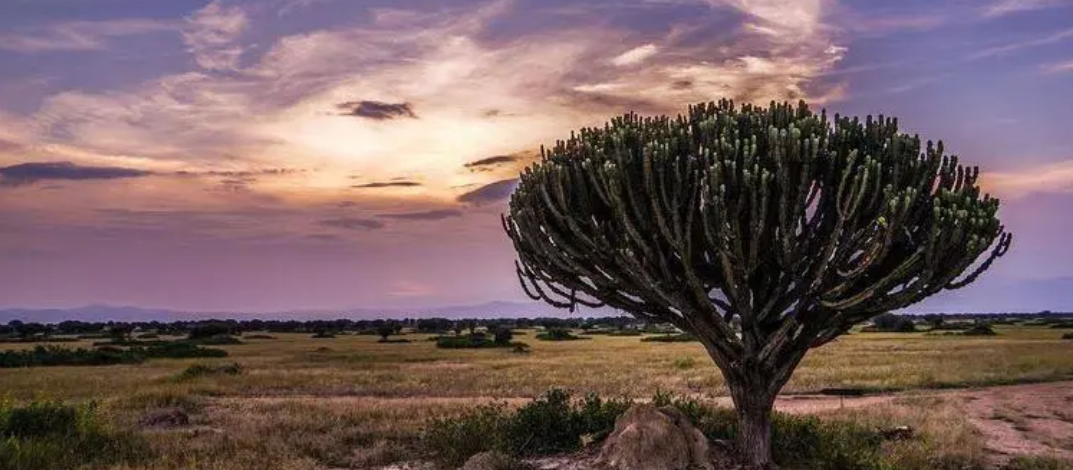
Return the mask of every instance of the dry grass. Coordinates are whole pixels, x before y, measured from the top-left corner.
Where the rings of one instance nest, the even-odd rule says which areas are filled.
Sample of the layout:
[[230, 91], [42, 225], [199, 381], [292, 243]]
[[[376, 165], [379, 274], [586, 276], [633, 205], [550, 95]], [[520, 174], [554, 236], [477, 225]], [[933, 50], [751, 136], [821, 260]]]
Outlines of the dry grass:
[[[408, 335], [411, 343], [381, 344], [372, 336], [340, 335], [333, 339], [313, 339], [303, 334], [278, 334], [276, 340], [252, 340], [240, 345], [221, 346], [232, 354], [218, 363], [239, 362], [244, 374], [208, 376], [179, 382], [170, 379], [193, 363], [216, 363], [203, 360], [155, 360], [137, 365], [19, 369], [0, 369], [0, 394], [19, 400], [44, 396], [62, 399], [101, 399], [122, 424], [132, 426], [147, 409], [178, 406], [194, 414], [193, 429], [147, 432], [161, 456], [150, 468], [260, 469], [265, 468], [296, 469], [335, 467], [365, 467], [412, 456], [417, 432], [429, 417], [450, 413], [497, 397], [518, 400], [558, 387], [610, 396], [650, 397], [656, 389], [697, 396], [725, 396], [722, 378], [698, 343], [642, 343], [639, 337], [594, 336], [591, 341], [532, 342], [532, 354], [518, 355], [502, 349], [440, 350], [423, 335]], [[829, 387], [860, 387], [878, 389], [912, 389], [1073, 379], [1073, 343], [1060, 340], [1056, 330], [1036, 327], [1000, 327], [998, 337], [976, 338], [914, 334], [852, 334], [809, 354], [786, 389], [788, 393], [810, 392]], [[960, 468], [951, 461], [978, 462], [982, 457], [980, 438], [951, 401], [920, 398], [840, 413], [851, 419], [886, 425], [903, 422], [923, 431], [927, 438], [892, 444], [889, 451], [904, 468]], [[30, 346], [19, 344], [0, 344], [0, 350]], [[64, 343], [68, 348], [88, 344]]]

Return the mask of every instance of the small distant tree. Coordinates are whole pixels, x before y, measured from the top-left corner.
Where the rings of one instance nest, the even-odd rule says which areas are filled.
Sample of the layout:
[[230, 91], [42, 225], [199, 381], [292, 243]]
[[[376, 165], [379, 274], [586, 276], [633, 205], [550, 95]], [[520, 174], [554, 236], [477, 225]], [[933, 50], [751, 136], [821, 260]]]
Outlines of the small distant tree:
[[25, 340], [40, 336], [47, 336], [50, 331], [49, 327], [43, 324], [34, 322], [26, 323], [19, 322], [15, 328], [20, 338]]
[[[897, 120], [885, 117], [861, 119], [813, 113], [806, 105], [735, 106], [731, 101], [695, 105], [677, 117], [620, 116], [601, 127], [583, 129], [542, 153], [542, 160], [522, 172], [503, 223], [518, 255], [517, 271], [528, 296], [562, 308], [611, 306], [652, 323], [668, 323], [697, 336], [722, 372], [738, 413], [738, 444], [747, 464], [760, 468], [771, 464], [771, 411], [776, 396], [810, 348], [822, 346], [878, 314], [903, 308], [941, 291], [968, 285], [1009, 249], [1011, 238], [996, 217], [999, 201], [980, 192], [977, 168], [962, 167], [942, 146], [899, 132]], [[740, 318], [740, 335], [729, 325]]]
[[109, 337], [113, 343], [121, 344], [126, 342], [129, 340], [130, 336], [134, 330], [134, 325], [126, 323], [115, 323], [110, 326], [108, 331]]
[[916, 328], [913, 320], [907, 317], [890, 313], [886, 313], [875, 317], [872, 321], [876, 331], [887, 332], [915, 332]]
[[197, 324], [191, 328], [188, 333], [189, 340], [197, 340], [220, 336], [229, 335], [233, 334], [234, 330], [233, 326], [225, 322], [211, 321]]
[[396, 328], [397, 325], [389, 323], [385, 323], [377, 327], [377, 334], [380, 336], [382, 341], [386, 341], [391, 334], [396, 334], [398, 330]]
[[494, 329], [494, 341], [497, 345], [501, 345], [501, 346], [510, 344], [513, 339], [513, 333], [511, 329], [503, 326], [499, 326]]
[[928, 314], [923, 316], [923, 320], [933, 329], [939, 329], [945, 324], [945, 320], [942, 315], [936, 314]]

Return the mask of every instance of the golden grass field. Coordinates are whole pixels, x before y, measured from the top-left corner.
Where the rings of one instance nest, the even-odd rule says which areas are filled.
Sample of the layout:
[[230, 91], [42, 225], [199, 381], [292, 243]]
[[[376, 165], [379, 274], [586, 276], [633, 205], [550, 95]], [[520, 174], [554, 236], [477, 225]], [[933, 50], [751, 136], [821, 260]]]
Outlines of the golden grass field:
[[[720, 375], [698, 343], [645, 343], [638, 337], [593, 336], [591, 340], [556, 342], [537, 341], [532, 330], [514, 339], [531, 345], [531, 354], [516, 354], [507, 349], [461, 350], [439, 349], [422, 334], [404, 335], [412, 343], [377, 343], [375, 336], [341, 335], [331, 339], [313, 339], [307, 334], [274, 334], [275, 340], [246, 339], [242, 345], [220, 346], [231, 354], [227, 359], [153, 360], [137, 365], [0, 369], [0, 396], [22, 401], [37, 398], [98, 401], [119, 426], [133, 426], [148, 409], [177, 406], [190, 412], [195, 426], [177, 430], [145, 430], [158, 454], [148, 468], [264, 469], [364, 468], [417, 457], [410, 453], [426, 420], [500, 398], [516, 404], [556, 386], [579, 394], [597, 391], [600, 395], [648, 398], [658, 389], [701, 398], [726, 395]], [[968, 337], [910, 334], [855, 333], [811, 352], [783, 392], [789, 394], [814, 392], [827, 387], [859, 387], [880, 390], [911, 390], [1073, 380], [1073, 341], [1059, 339], [1064, 330], [1019, 326], [999, 326], [997, 337]], [[935, 396], [907, 397], [868, 407], [825, 412], [867, 422], [912, 424], [930, 437], [892, 447], [889, 452], [903, 454], [904, 468], [928, 468], [928, 457], [943, 452], [975, 462], [985, 458], [985, 441], [963, 414], [958, 401]], [[217, 375], [185, 380], [175, 378], [189, 365], [234, 363], [242, 365], [242, 375]], [[21, 344], [0, 344], [0, 350], [29, 346]], [[80, 343], [63, 343], [65, 347], [88, 346]]]

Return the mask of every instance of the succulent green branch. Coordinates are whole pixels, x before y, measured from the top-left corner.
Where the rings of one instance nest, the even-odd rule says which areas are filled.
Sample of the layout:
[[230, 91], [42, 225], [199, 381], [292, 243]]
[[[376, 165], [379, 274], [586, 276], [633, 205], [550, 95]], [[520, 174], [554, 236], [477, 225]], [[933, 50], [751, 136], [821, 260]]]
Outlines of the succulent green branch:
[[[542, 152], [542, 160], [524, 171], [502, 223], [518, 254], [518, 275], [527, 294], [561, 308], [607, 305], [648, 320], [668, 322], [698, 335], [726, 377], [736, 403], [759, 390], [777, 392], [809, 348], [829, 342], [858, 323], [885, 312], [911, 305], [944, 289], [957, 289], [970, 283], [1008, 251], [1012, 239], [996, 217], [1000, 201], [979, 191], [979, 168], [966, 168], [942, 146], [898, 131], [897, 119], [884, 117], [860, 119], [812, 112], [805, 104], [771, 103], [767, 108], [724, 101], [694, 105], [677, 117], [643, 117], [633, 114], [616, 117], [601, 128], [584, 128]], [[730, 326], [735, 317], [742, 324], [740, 333]]]

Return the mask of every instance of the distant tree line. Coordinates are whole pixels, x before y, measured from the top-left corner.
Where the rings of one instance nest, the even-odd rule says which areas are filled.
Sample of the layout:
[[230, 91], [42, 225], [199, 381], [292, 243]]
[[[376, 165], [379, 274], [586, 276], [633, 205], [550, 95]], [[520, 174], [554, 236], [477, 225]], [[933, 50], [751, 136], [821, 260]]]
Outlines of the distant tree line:
[[[588, 318], [584, 317], [568, 318], [539, 317], [535, 318], [471, 318], [465, 319], [419, 318], [359, 320], [347, 319], [321, 320], [233, 320], [219, 319], [166, 322], [155, 321], [137, 322], [86, 322], [73, 320], [50, 324], [14, 320], [0, 326], [0, 341], [60, 341], [73, 337], [110, 339], [118, 343], [131, 339], [137, 334], [181, 335], [197, 339], [254, 332], [328, 334], [346, 332], [383, 336], [398, 335], [404, 330], [427, 334], [474, 334], [478, 329], [491, 332], [501, 329], [527, 329], [539, 327], [549, 330], [576, 329], [600, 332], [637, 330], [652, 331], [660, 326], [625, 316]], [[906, 320], [935, 327], [950, 322], [1024, 323], [1049, 324], [1073, 321], [1073, 312], [1042, 311], [1033, 313], [934, 313], [880, 318], [881, 322], [889, 320], [899, 323], [906, 328]]]
[[351, 332], [381, 336], [396, 335], [407, 329], [418, 333], [439, 334], [473, 332], [480, 329], [490, 332], [501, 329], [525, 329], [539, 327], [547, 329], [621, 330], [649, 328], [649, 324], [623, 316], [595, 318], [471, 318], [467, 319], [421, 318], [359, 320], [345, 319], [323, 320], [237, 320], [215, 319], [195, 321], [99, 322], [67, 321], [51, 324], [14, 320], [0, 326], [0, 338], [11, 340], [47, 340], [73, 336], [108, 339], [118, 342], [129, 340], [137, 333], [151, 332], [162, 335], [181, 335], [196, 339], [227, 335], [239, 335], [244, 332], [265, 331], [276, 333], [328, 333]]

